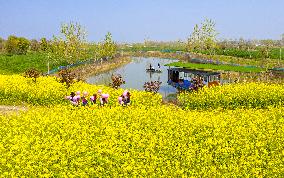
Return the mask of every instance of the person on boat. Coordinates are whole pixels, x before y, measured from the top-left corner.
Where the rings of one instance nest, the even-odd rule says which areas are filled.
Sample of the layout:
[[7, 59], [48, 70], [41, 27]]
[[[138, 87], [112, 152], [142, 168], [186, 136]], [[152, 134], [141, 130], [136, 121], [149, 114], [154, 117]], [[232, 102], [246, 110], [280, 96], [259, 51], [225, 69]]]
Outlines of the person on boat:
[[158, 62], [158, 68], [160, 68], [160, 64]]
[[150, 69], [149, 67], [150, 71], [152, 69], [152, 65], [150, 63]]

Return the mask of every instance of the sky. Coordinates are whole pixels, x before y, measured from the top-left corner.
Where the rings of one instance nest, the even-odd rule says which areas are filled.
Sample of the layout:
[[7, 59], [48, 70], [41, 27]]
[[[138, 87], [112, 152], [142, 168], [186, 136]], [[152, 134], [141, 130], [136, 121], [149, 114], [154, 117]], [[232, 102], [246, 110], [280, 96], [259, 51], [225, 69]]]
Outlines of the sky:
[[219, 34], [217, 39], [237, 39], [241, 38], [248, 39], [279, 39], [284, 32], [284, 0], [79, 0], [0, 0], [0, 37], [6, 39], [10, 35], [22, 36], [31, 39], [39, 39], [43, 37], [51, 39], [53, 35], [59, 35], [61, 23], [78, 22], [88, 31], [87, 41], [102, 41], [106, 32], [111, 32], [114, 40], [117, 42], [142, 42], [146, 39], [160, 41], [167, 41], [186, 40], [190, 35], [195, 24], [199, 24], [206, 18], [214, 20], [216, 24], [216, 29]]

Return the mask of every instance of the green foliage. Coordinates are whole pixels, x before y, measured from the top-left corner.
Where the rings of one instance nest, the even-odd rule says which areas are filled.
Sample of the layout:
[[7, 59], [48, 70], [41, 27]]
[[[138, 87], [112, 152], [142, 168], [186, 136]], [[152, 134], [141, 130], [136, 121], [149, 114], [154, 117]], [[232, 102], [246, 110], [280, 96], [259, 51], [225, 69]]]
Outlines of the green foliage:
[[169, 64], [165, 65], [167, 66], [170, 66], [181, 67], [193, 69], [209, 69], [216, 70], [227, 71], [244, 72], [261, 72], [266, 70], [258, 67], [248, 67], [242, 66], [224, 65], [206, 64], [188, 63], [178, 62], [174, 62]]
[[58, 65], [59, 64], [64, 62], [71, 63], [71, 61], [66, 60], [67, 54], [66, 50], [67, 46], [66, 42], [62, 39], [60, 39], [54, 36], [52, 40], [50, 42], [47, 49], [47, 53], [49, 63], [50, 61]]
[[0, 37], [0, 53], [3, 53], [5, 48], [5, 40], [4, 39]]
[[78, 61], [86, 60], [87, 56], [87, 52], [86, 35], [85, 29], [78, 23], [74, 23], [70, 22], [69, 24], [62, 24], [61, 27], [61, 36], [58, 37], [54, 36], [52, 41], [50, 42], [49, 59], [57, 63], [64, 62], [66, 62], [65, 61], [70, 64], [74, 63]]
[[[47, 62], [46, 64], [47, 55], [43, 53], [36, 52], [34, 53], [28, 53], [25, 55], [14, 55], [10, 56], [2, 54], [0, 56], [0, 74], [21, 74], [25, 72], [27, 70], [31, 68], [34, 68], [40, 71], [41, 72], [46, 72], [47, 70]], [[53, 68], [57, 66], [53, 63], [50, 63], [50, 68]]]
[[100, 59], [101, 58], [113, 58], [116, 53], [117, 47], [117, 46], [113, 40], [112, 41], [112, 36], [110, 32], [108, 32], [105, 36], [105, 38], [103, 42], [98, 44], [98, 50]]
[[[267, 58], [272, 59], [278, 59], [280, 58], [279, 49], [281, 48], [270, 48], [262, 47], [258, 47], [255, 49], [249, 49], [251, 50], [246, 49], [230, 48], [222, 49], [218, 48], [214, 50], [216, 55], [220, 55], [237, 57], [247, 59], [252, 59], [251, 61], [253, 61], [253, 59], [261, 59]], [[196, 49], [191, 52], [199, 53], [209, 55], [212, 53], [208, 50], [198, 50]], [[283, 50], [284, 48], [282, 48], [282, 52]]]
[[205, 21], [201, 23], [201, 24], [200, 28], [199, 25], [196, 24], [193, 31], [191, 35], [188, 39], [187, 44], [188, 50], [191, 51], [196, 49], [201, 50], [209, 50], [212, 55], [213, 50], [217, 47], [217, 42], [216, 37], [218, 34], [216, 31], [215, 27], [215, 23], [213, 20], [209, 19], [205, 19]]
[[36, 52], [38, 52], [40, 49], [40, 43], [36, 40], [34, 39], [30, 41], [30, 50]]
[[41, 38], [40, 43], [40, 51], [45, 52], [48, 50], [48, 42], [46, 38]]
[[28, 49], [29, 49], [30, 43], [31, 42], [27, 39], [23, 37], [9, 36], [8, 39], [5, 44], [5, 48], [6, 52], [10, 55], [19, 54], [26, 54]]
[[5, 49], [7, 53], [11, 55], [13, 54], [17, 54], [18, 52], [18, 38], [15, 36], [9, 36], [8, 39], [5, 44]]

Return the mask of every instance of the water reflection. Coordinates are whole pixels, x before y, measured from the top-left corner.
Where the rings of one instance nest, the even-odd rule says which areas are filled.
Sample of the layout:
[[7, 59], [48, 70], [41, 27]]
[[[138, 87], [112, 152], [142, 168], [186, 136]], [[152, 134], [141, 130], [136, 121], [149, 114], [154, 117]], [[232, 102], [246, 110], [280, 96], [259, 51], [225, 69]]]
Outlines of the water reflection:
[[[167, 71], [168, 67], [164, 66], [164, 65], [169, 63], [178, 61], [179, 60], [167, 59], [152, 58], [134, 57], [130, 63], [122, 67], [94, 76], [89, 77], [86, 81], [91, 84], [101, 84], [108, 85], [111, 81], [111, 75], [114, 74], [120, 74], [126, 82], [126, 83], [121, 86], [123, 88], [130, 88], [140, 90], [144, 90], [143, 86], [145, 82], [152, 81], [161, 81], [162, 83], [159, 91], [158, 91], [164, 98], [168, 96], [169, 95], [174, 94], [178, 91], [173, 87], [167, 84], [168, 77], [168, 73]], [[160, 69], [162, 72], [157, 73], [153, 72], [146, 72], [146, 68], [150, 68], [150, 64], [156, 69]], [[158, 68], [158, 64], [160, 64], [160, 68]]]
[[[164, 98], [168, 97], [172, 97], [177, 91], [177, 89], [167, 83], [168, 79], [168, 67], [164, 66], [164, 65], [169, 63], [178, 61], [179, 60], [168, 59], [152, 58], [134, 57], [130, 63], [124, 66], [117, 69], [94, 76], [89, 77], [87, 80], [88, 83], [93, 84], [100, 84], [109, 85], [111, 82], [111, 74], [120, 74], [126, 82], [125, 84], [120, 87], [129, 89], [130, 88], [140, 90], [144, 90], [143, 86], [145, 82], [152, 81], [161, 81], [162, 83], [159, 92]], [[249, 73], [227, 72], [222, 72], [220, 84], [229, 83], [242, 82], [257, 81], [268, 82], [283, 83], [284, 77], [281, 75], [279, 76], [270, 72], [260, 73]], [[146, 72], [146, 69], [150, 67], [150, 63], [155, 69], [159, 69], [163, 72], [160, 73]], [[158, 68], [158, 64], [160, 64], [161, 68]]]

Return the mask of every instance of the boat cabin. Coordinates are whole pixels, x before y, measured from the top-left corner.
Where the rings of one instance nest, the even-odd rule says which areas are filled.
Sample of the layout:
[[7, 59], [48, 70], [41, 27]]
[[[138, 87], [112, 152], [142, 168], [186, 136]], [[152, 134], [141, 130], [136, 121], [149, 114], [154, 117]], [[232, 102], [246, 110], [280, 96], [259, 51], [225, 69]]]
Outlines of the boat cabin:
[[203, 83], [208, 86], [215, 85], [219, 85], [220, 83], [220, 79], [221, 73], [217, 72], [207, 71], [191, 69], [181, 68], [169, 68], [168, 71], [168, 83], [174, 86], [178, 86], [182, 88], [187, 89], [190, 87], [192, 79], [196, 77], [200, 77], [203, 79]]

